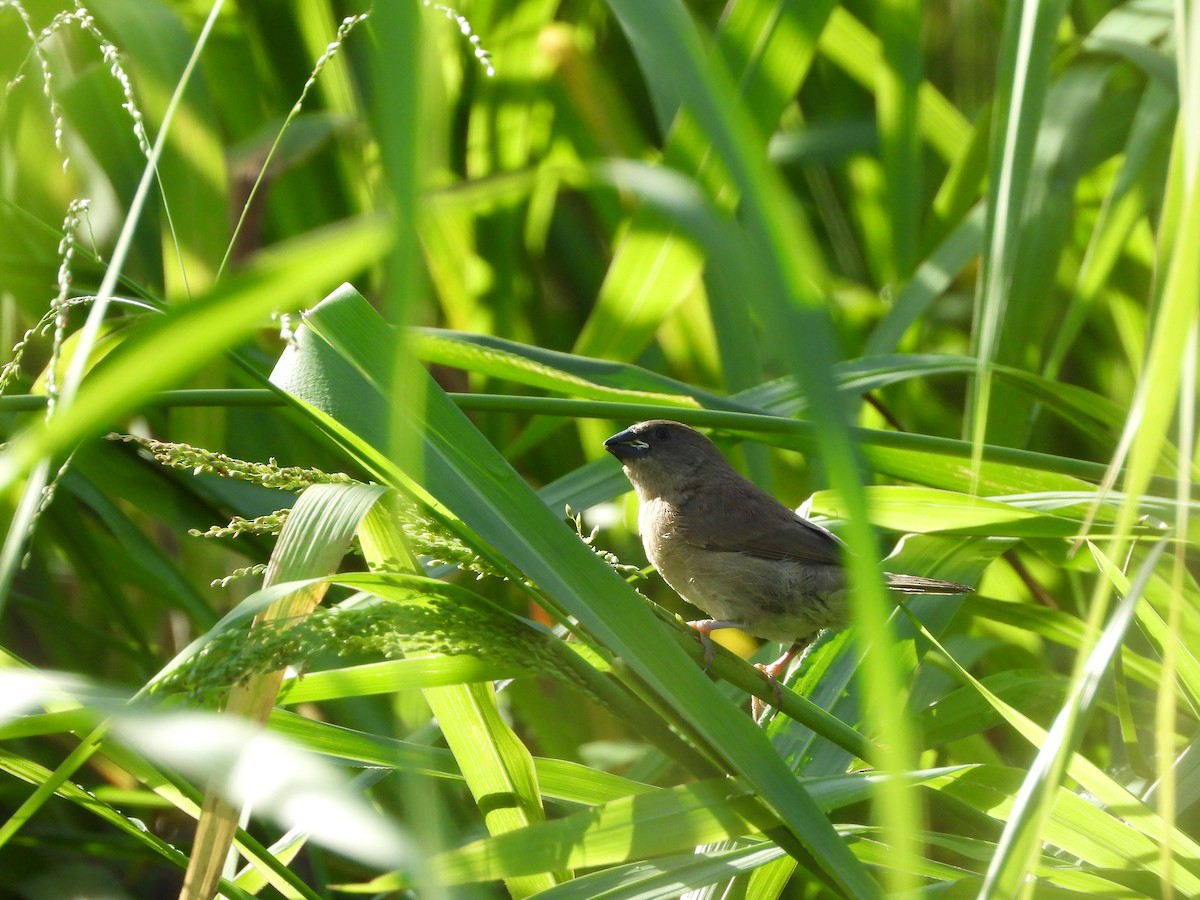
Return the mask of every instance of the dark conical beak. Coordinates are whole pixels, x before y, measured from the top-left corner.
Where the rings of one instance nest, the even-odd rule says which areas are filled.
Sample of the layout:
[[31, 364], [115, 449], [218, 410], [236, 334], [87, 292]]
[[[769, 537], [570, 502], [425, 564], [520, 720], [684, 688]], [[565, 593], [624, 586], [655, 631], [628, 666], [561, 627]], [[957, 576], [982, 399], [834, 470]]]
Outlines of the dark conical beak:
[[621, 461], [637, 459], [647, 454], [650, 446], [629, 430], [625, 430], [611, 437], [604, 442], [605, 449]]

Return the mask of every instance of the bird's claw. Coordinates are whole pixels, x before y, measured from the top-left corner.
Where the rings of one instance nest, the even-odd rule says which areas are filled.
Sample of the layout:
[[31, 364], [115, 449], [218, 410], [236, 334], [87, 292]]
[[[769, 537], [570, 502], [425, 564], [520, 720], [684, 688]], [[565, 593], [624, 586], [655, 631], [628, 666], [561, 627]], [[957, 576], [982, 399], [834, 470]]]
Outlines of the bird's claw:
[[[793, 659], [807, 647], [809, 640], [800, 640], [792, 644], [783, 655], [770, 664], [759, 664], [755, 666], [763, 675], [772, 687], [774, 704], [769, 706], [756, 696], [752, 698], [752, 713], [755, 723], [762, 724], [771, 719], [782, 708], [783, 692], [779, 677], [787, 668]], [[712, 631], [723, 628], [737, 628], [744, 627], [741, 623], [727, 620], [706, 619], [686, 622], [698, 633], [703, 650], [703, 672], [708, 673], [714, 661], [715, 649], [711, 635]]]
[[755, 668], [761, 672], [771, 686], [773, 695], [773, 704], [769, 705], [757, 696], [752, 696], [751, 700], [752, 706], [752, 717], [756, 724], [762, 725], [774, 718], [780, 710], [783, 700], [782, 687], [771, 666], [756, 663]]
[[698, 633], [703, 650], [703, 664], [702, 671], [707, 674], [712, 666], [715, 655], [715, 649], [711, 635], [713, 620], [695, 620], [686, 623]]
[[[812, 639], [795, 641], [780, 657], [770, 664], [756, 664], [756, 668], [761, 671], [772, 687], [774, 704], [770, 707], [757, 697], [752, 697], [752, 714], [756, 723], [762, 724], [774, 717], [782, 706], [783, 696], [780, 678], [786, 671], [794, 658], [803, 653]], [[775, 711], [767, 715], [768, 708]]]

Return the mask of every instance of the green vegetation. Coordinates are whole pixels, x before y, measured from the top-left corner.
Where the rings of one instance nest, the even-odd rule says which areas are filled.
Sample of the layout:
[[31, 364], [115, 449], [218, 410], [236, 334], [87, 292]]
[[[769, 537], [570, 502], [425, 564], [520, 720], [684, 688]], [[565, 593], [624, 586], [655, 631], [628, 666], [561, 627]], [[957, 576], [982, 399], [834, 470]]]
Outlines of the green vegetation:
[[[1197, 326], [1200, 304], [1200, 20], [1192, 3], [828, 3], [818, 0], [487, 2], [274, 3], [0, 0], [0, 342], [14, 349], [0, 377], [0, 493], [8, 522], [0, 562], [0, 893], [23, 897], [285, 896], [674, 897], [689, 890], [752, 898], [898, 895], [1177, 897], [1200, 896], [1199, 591], [1195, 576]], [[705, 428], [758, 483], [831, 525], [853, 548], [855, 628], [823, 637], [789, 678], [778, 715], [761, 728], [748, 716], [748, 695], [773, 696], [750, 662], [775, 653], [730, 633], [707, 674], [683, 604], [644, 564], [626, 480], [600, 444], [628, 423], [660, 415]], [[886, 568], [976, 584], [976, 595], [895, 602], [879, 587]]]

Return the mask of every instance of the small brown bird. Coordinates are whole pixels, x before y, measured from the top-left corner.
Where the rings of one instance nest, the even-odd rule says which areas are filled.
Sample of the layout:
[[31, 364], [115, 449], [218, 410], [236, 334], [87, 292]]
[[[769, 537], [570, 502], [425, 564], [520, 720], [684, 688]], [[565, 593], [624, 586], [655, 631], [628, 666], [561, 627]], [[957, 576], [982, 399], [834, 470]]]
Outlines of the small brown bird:
[[[760, 669], [773, 681], [822, 629], [846, 627], [849, 617], [842, 541], [829, 531], [797, 514], [735, 471], [711, 440], [688, 426], [668, 419], [639, 422], [605, 441], [605, 448], [620, 460], [639, 500], [639, 529], [647, 557], [667, 583], [685, 599], [711, 617], [689, 623], [701, 633], [708, 665], [712, 657], [711, 630], [737, 628], [756, 637], [791, 645], [779, 660]], [[974, 590], [966, 585], [918, 576], [886, 573], [888, 587], [899, 592], [921, 594], [965, 594]]]

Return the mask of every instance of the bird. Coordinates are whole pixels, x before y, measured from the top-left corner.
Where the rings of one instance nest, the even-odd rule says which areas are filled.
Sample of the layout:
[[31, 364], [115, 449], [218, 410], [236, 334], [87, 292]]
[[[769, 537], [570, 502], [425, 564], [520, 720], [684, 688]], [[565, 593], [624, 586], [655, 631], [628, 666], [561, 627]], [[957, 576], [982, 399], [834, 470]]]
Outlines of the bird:
[[[637, 423], [605, 440], [603, 447], [620, 461], [639, 501], [638, 526], [646, 557], [673, 590], [709, 617], [687, 623], [701, 634], [706, 670], [713, 660], [711, 631], [731, 627], [789, 648], [777, 660], [760, 668], [780, 699], [779, 676], [823, 629], [841, 630], [850, 623], [850, 607], [844, 563], [845, 545], [833, 532], [803, 517], [736, 471], [709, 437], [678, 421], [656, 419]], [[968, 594], [974, 589], [961, 583], [905, 574], [885, 573], [887, 587], [903, 594]]]

